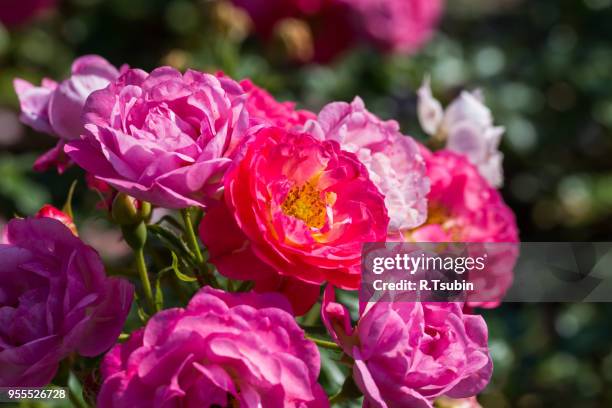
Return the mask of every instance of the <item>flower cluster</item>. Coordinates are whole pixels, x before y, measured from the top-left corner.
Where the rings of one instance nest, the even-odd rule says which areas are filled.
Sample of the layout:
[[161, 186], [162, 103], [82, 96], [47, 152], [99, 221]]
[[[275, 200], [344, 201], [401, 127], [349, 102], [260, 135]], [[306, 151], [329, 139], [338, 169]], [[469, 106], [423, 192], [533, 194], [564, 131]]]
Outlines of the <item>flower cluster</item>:
[[367, 167], [371, 179], [385, 197], [385, 204], [389, 212], [390, 222], [389, 228], [396, 233], [422, 224], [426, 220], [427, 208], [426, 196], [430, 189], [424, 161], [420, 154], [418, 144], [411, 138], [401, 134], [399, 130], [399, 125], [395, 120], [383, 121], [368, 111], [360, 98], [356, 97], [352, 103], [338, 102], [330, 103], [321, 110], [316, 121], [308, 123], [312, 130], [321, 139], [334, 140], [341, 144], [342, 148], [356, 154], [361, 162]]
[[[341, 150], [338, 143], [331, 141], [321, 141], [306, 133], [291, 133], [278, 128], [265, 128], [257, 133], [244, 157], [232, 171], [225, 176], [225, 202], [207, 214], [201, 225], [202, 240], [211, 252], [211, 260], [223, 275], [237, 279], [251, 279], [268, 287], [273, 283], [282, 287], [297, 279], [301, 285], [312, 284], [311, 297], [306, 297], [292, 286], [286, 291], [290, 298], [297, 296], [296, 302], [300, 302], [299, 311], [306, 312], [318, 298], [319, 285], [327, 281], [346, 289], [357, 289], [359, 284], [361, 246], [363, 242], [385, 240], [388, 220], [383, 197], [369, 178], [367, 170], [354, 154]], [[230, 242], [221, 242], [215, 233], [221, 225], [230, 226], [235, 229]]]
[[[352, 370], [347, 381], [364, 395], [364, 407], [432, 407], [436, 399], [463, 399], [477, 407], [475, 397], [488, 383], [492, 370], [485, 319], [472, 313], [474, 307], [495, 307], [498, 303], [417, 303], [378, 301], [362, 304], [354, 326], [345, 306], [335, 301], [335, 290], [354, 291], [360, 288], [362, 244], [405, 240], [427, 242], [518, 242], [514, 215], [485, 176], [489, 163], [464, 146], [464, 129], [471, 129], [472, 146], [501, 137], [488, 110], [465, 95], [444, 113], [427, 86], [421, 90], [421, 118], [427, 132], [448, 134], [448, 148], [433, 152], [400, 130], [398, 122], [377, 117], [358, 96], [351, 102], [332, 102], [316, 113], [296, 109], [295, 102], [277, 102], [273, 96], [247, 79], [238, 82], [220, 72], [215, 75], [192, 70], [183, 73], [165, 66], [148, 73], [140, 69], [117, 69], [100, 57], [90, 56], [75, 61], [71, 77], [60, 84], [47, 80], [38, 88], [18, 79], [14, 84], [21, 102], [23, 123], [61, 138], [52, 162], [68, 164], [67, 158], [87, 172], [88, 185], [103, 194], [105, 208], [134, 252], [134, 264], [139, 277], [137, 311], [143, 324], [117, 343], [131, 305], [134, 288], [123, 278], [107, 278], [98, 255], [78, 238], [73, 217], [47, 205], [33, 218], [11, 220], [3, 234], [0, 296], [0, 386], [40, 386], [51, 382], [60, 361], [73, 352], [92, 357], [110, 349], [100, 366], [101, 383], [91, 389], [101, 408], [165, 406], [326, 407], [330, 403], [318, 380], [321, 362], [316, 344], [335, 347]], [[385, 2], [378, 7], [365, 0], [350, 4], [373, 20], [363, 26], [376, 41], [417, 43], [420, 25], [382, 32], [376, 27], [397, 25], [403, 12], [427, 20], [433, 10], [418, 2]], [[320, 319], [334, 342], [312, 338], [295, 318], [309, 312], [318, 301], [322, 303]], [[313, 14], [329, 2], [285, 2], [277, 12], [292, 15], [294, 6]], [[178, 291], [178, 299], [190, 298], [186, 306], [164, 309], [164, 291]], [[509, 266], [492, 289], [502, 297], [513, 275]], [[165, 289], [162, 284], [169, 274], [180, 282]], [[504, 252], [496, 262], [513, 265]], [[155, 245], [146, 245], [150, 234], [156, 237]]]
[[106, 355], [101, 368], [104, 381], [98, 397], [98, 406], [102, 408], [110, 407], [190, 406], [244, 406], [325, 407], [328, 399], [317, 381], [320, 367], [319, 353], [315, 344], [305, 339], [303, 330], [294, 321], [289, 304], [281, 295], [233, 294], [204, 287], [191, 300], [185, 309], [169, 309], [155, 315], [144, 328], [133, 333], [128, 342], [116, 346]]

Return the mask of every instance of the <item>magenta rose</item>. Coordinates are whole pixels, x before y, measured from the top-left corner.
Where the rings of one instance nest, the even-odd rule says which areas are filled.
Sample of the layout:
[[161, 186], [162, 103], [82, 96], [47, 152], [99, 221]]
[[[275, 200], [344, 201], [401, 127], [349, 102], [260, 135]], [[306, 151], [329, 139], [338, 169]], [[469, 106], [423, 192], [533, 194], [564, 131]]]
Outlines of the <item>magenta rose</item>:
[[210, 260], [222, 274], [232, 279], [253, 280], [257, 291], [278, 290], [288, 295], [297, 314], [304, 314], [318, 298], [320, 285], [326, 281], [347, 289], [358, 290], [361, 277], [361, 247], [364, 242], [384, 242], [387, 236], [388, 218], [383, 196], [369, 178], [367, 170], [354, 154], [342, 150], [337, 142], [320, 140], [307, 133], [295, 133], [278, 128], [264, 128], [258, 132], [250, 143], [243, 159], [225, 177], [225, 203], [209, 210], [200, 226], [200, 235], [210, 253]]
[[55, 375], [60, 361], [73, 352], [89, 357], [98, 355], [109, 349], [115, 342], [120, 333], [132, 303], [133, 286], [124, 279], [106, 277], [103, 265], [96, 251], [82, 242], [60, 221], [50, 218], [11, 220], [4, 231], [4, 243], [0, 244], [0, 342], [0, 387], [40, 387], [49, 383]]
[[105, 357], [101, 366], [103, 382], [98, 398], [99, 408], [123, 407], [144, 408], [156, 406], [208, 407], [212, 406], [269, 407], [328, 407], [328, 400], [317, 380], [320, 368], [319, 352], [315, 344], [305, 338], [305, 334], [295, 321], [286, 300], [279, 294], [229, 293], [206, 287], [199, 291], [185, 309], [169, 309], [154, 315], [144, 328], [132, 334], [126, 343], [117, 345]]
[[432, 408], [434, 399], [443, 395], [452, 398], [465, 398], [474, 396], [484, 389], [490, 379], [493, 367], [487, 344], [488, 332], [484, 319], [480, 316], [463, 314], [461, 303], [433, 303], [380, 301], [361, 305], [360, 317], [356, 327], [352, 328], [348, 310], [342, 305], [335, 302], [333, 287], [327, 287], [322, 308], [322, 318], [332, 337], [354, 361], [353, 378], [365, 397], [363, 406], [383, 408], [392, 407]]
[[334, 102], [327, 105], [320, 111], [316, 122], [309, 122], [305, 127], [321, 139], [338, 141], [343, 149], [355, 153], [368, 170], [370, 178], [384, 196], [390, 219], [389, 229], [392, 234], [396, 235], [402, 230], [419, 226], [427, 219], [427, 195], [429, 191], [429, 181], [427, 177], [424, 159], [421, 155], [418, 144], [411, 137], [400, 134], [399, 125], [395, 120], [384, 121], [368, 111], [360, 98], [356, 97], [350, 104], [345, 102]]
[[21, 121], [35, 130], [53, 135], [60, 139], [57, 146], [39, 158], [34, 165], [35, 170], [43, 171], [55, 165], [61, 173], [67, 166], [69, 162], [64, 155], [63, 148], [65, 143], [74, 139], [78, 139], [83, 132], [82, 110], [88, 96], [93, 92], [105, 87], [119, 76], [119, 71], [104, 58], [94, 55], [89, 55], [78, 58], [73, 62], [70, 77], [59, 84], [49, 79], [43, 79], [41, 87], [35, 86], [25, 80], [19, 79], [14, 79], [14, 87], [20, 102], [21, 110]]
[[190, 206], [203, 206], [217, 196], [222, 184], [222, 175], [232, 162], [248, 127], [248, 114], [245, 108], [242, 87], [232, 80], [190, 70], [183, 74], [171, 67], [161, 67], [149, 73], [136, 69], [128, 70], [106, 88], [92, 94], [84, 109], [85, 132], [80, 140], [71, 141], [64, 150], [80, 167], [116, 189], [144, 201], [166, 208], [184, 208]]

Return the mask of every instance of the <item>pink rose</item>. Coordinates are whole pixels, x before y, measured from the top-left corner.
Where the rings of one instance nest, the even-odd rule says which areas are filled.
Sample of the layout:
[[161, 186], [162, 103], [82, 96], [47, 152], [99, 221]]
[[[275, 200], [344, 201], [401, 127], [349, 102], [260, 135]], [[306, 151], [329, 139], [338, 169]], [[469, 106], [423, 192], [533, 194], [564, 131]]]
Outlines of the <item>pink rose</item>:
[[0, 387], [42, 387], [49, 383], [55, 375], [60, 361], [73, 352], [89, 357], [97, 356], [109, 349], [115, 342], [120, 333], [132, 303], [133, 286], [123, 279], [106, 277], [101, 259], [95, 250], [86, 245], [58, 220], [49, 218], [11, 220], [4, 232], [6, 241], [0, 245], [0, 339]]
[[319, 285], [327, 281], [346, 289], [359, 288], [361, 246], [363, 242], [384, 241], [389, 220], [383, 197], [368, 177], [367, 170], [352, 153], [342, 151], [336, 141], [321, 141], [306, 133], [292, 133], [279, 128], [266, 128], [259, 131], [251, 142], [243, 160], [225, 176], [225, 205], [210, 210], [201, 222], [200, 235], [210, 254], [210, 260], [222, 274], [230, 278], [256, 281], [256, 290], [280, 290], [288, 295], [297, 314], [305, 313], [319, 297]]
[[[416, 242], [461, 242], [508, 243], [504, 245], [485, 245], [488, 253], [487, 270], [491, 272], [488, 283], [483, 287], [488, 287], [487, 293], [478, 293], [478, 302], [468, 302], [469, 306], [496, 307], [512, 283], [514, 266], [518, 255], [518, 245], [507, 245], [519, 242], [518, 230], [513, 212], [504, 202], [499, 192], [488, 183], [479, 172], [477, 168], [462, 155], [445, 150], [432, 153], [422, 148], [427, 166], [428, 175], [431, 181], [431, 190], [428, 196], [429, 202], [429, 211], [427, 223], [420, 227], [404, 233], [407, 238]], [[482, 302], [483, 298], [490, 298], [490, 301]]]
[[294, 102], [287, 101], [285, 102], [278, 102], [265, 90], [252, 83], [249, 79], [245, 79], [239, 83], [247, 94], [247, 107], [251, 120], [270, 125], [280, 127], [286, 129], [290, 129], [296, 126], [302, 126], [308, 120], [317, 118], [315, 114], [306, 110], [296, 110]]
[[244, 93], [241, 87], [232, 80], [190, 70], [183, 74], [170, 67], [161, 67], [149, 73], [136, 69], [127, 70], [115, 83], [91, 95], [84, 109], [84, 116], [86, 131], [80, 140], [74, 140], [67, 145], [65, 151], [80, 166], [100, 180], [120, 191], [158, 206], [170, 208], [184, 208], [190, 206], [201, 206], [218, 196], [223, 174], [239, 151], [238, 147], [248, 127], [248, 114], [244, 108]]
[[366, 109], [362, 100], [358, 96], [350, 104], [343, 102], [330, 103], [322, 109], [318, 116], [317, 122], [311, 122], [306, 126], [314, 134], [323, 139], [337, 141], [343, 149], [355, 153], [368, 170], [371, 179], [385, 197], [385, 202], [390, 218], [390, 232], [397, 233], [401, 230], [421, 225], [427, 218], [427, 202], [426, 197], [429, 190], [429, 181], [426, 175], [425, 164], [417, 144], [411, 137], [402, 135], [399, 130], [399, 125], [395, 120], [383, 121]]
[[76, 59], [72, 65], [71, 76], [59, 84], [49, 79], [43, 79], [41, 87], [37, 87], [22, 79], [14, 79], [14, 87], [21, 105], [21, 121], [35, 130], [53, 135], [60, 139], [57, 146], [39, 158], [34, 165], [35, 170], [43, 171], [55, 165], [61, 173], [69, 165], [68, 160], [63, 153], [63, 147], [66, 142], [79, 138], [84, 129], [82, 119], [82, 110], [88, 96], [93, 92], [105, 87], [119, 76], [119, 72], [116, 68], [103, 58], [95, 55], [88, 55]]
[[293, 317], [286, 299], [277, 294], [229, 293], [205, 287], [192, 299], [186, 309], [169, 309], [154, 315], [144, 328], [132, 334], [126, 343], [117, 345], [105, 357], [101, 366], [103, 382], [98, 398], [99, 408], [124, 407], [183, 406], [188, 407], [229, 406], [252, 407], [328, 407], [328, 400], [317, 380], [320, 368], [320, 359], [317, 347], [307, 339]]
[[360, 24], [369, 40], [384, 50], [407, 52], [414, 52], [423, 46], [433, 34], [443, 9], [443, 0], [338, 0], [351, 6], [359, 17]]
[[488, 332], [484, 319], [480, 316], [463, 314], [461, 303], [428, 303], [379, 301], [362, 305], [357, 326], [352, 328], [348, 310], [343, 305], [335, 303], [333, 287], [327, 287], [322, 308], [322, 318], [328, 330], [336, 342], [354, 359], [353, 378], [365, 396], [363, 407], [395, 407], [432, 408], [434, 399], [442, 395], [454, 398], [465, 398], [473, 396], [482, 391], [489, 381], [493, 368], [487, 345]]

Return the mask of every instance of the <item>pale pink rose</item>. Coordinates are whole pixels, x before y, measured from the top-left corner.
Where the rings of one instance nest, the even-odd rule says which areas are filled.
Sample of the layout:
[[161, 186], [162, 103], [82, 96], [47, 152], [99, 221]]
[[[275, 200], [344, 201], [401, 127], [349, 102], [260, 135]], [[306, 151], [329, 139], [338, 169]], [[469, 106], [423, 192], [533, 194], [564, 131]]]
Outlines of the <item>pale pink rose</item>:
[[380, 408], [395, 407], [432, 408], [435, 398], [444, 395], [454, 398], [467, 398], [475, 395], [484, 389], [492, 374], [492, 362], [488, 349], [488, 329], [482, 316], [463, 314], [461, 303], [431, 303], [378, 301], [361, 305], [360, 316], [356, 326], [352, 327], [349, 312], [343, 305], [335, 302], [333, 289], [330, 285], [326, 290], [322, 308], [322, 318], [332, 337], [354, 361], [353, 376], [357, 385], [364, 394], [363, 406]]
[[436, 136], [444, 117], [444, 110], [440, 102], [433, 96], [431, 88], [431, 80], [429, 76], [426, 76], [422, 85], [417, 92], [418, 97], [417, 112], [419, 121], [422, 128], [429, 135]]
[[278, 294], [230, 293], [205, 287], [196, 294], [185, 309], [168, 309], [154, 315], [144, 328], [134, 332], [126, 343], [117, 345], [105, 357], [101, 366], [103, 382], [97, 401], [100, 408], [125, 407], [141, 408], [178, 406], [185, 407], [237, 406], [246, 408], [265, 407], [323, 408], [329, 406], [327, 398], [317, 379], [320, 369], [320, 357], [316, 345], [305, 338], [305, 334], [295, 321], [286, 300]]
[[384, 50], [404, 52], [415, 52], [424, 45], [434, 33], [439, 19], [443, 10], [444, 0], [338, 0], [350, 6], [358, 15], [360, 24], [369, 40]]
[[119, 72], [116, 68], [103, 58], [95, 55], [88, 55], [76, 59], [72, 65], [70, 77], [59, 84], [49, 79], [43, 79], [41, 86], [37, 87], [22, 79], [14, 79], [14, 87], [20, 102], [21, 110], [21, 121], [35, 130], [53, 135], [59, 138], [57, 146], [39, 158], [34, 165], [35, 170], [40, 171], [56, 166], [61, 173], [69, 164], [68, 158], [64, 155], [63, 147], [66, 142], [79, 138], [83, 131], [82, 111], [86, 100], [91, 93], [105, 87], [119, 76]]
[[429, 190], [429, 182], [426, 175], [425, 164], [417, 144], [411, 137], [402, 135], [399, 130], [399, 125], [395, 120], [383, 121], [366, 109], [362, 100], [357, 96], [352, 103], [334, 102], [325, 106], [319, 114], [316, 122], [309, 122], [306, 127], [311, 133], [322, 139], [338, 141], [343, 149], [355, 153], [368, 170], [371, 179], [385, 197], [385, 202], [390, 218], [389, 228], [391, 233], [397, 233], [402, 230], [419, 226], [427, 219], [427, 202], [426, 197]]
[[504, 202], [499, 192], [494, 188], [481, 176], [476, 168], [462, 155], [445, 150], [432, 153], [422, 148], [427, 167], [427, 172], [431, 182], [431, 190], [428, 196], [429, 206], [427, 222], [420, 227], [403, 233], [407, 239], [417, 242], [453, 242], [506, 243], [506, 245], [485, 245], [488, 254], [487, 271], [492, 271], [486, 286], [490, 294], [478, 293], [478, 299], [491, 298], [488, 302], [468, 302], [469, 306], [496, 307], [512, 283], [514, 266], [518, 255], [518, 245], [511, 245], [519, 242], [518, 230], [513, 212]]
[[84, 109], [85, 132], [81, 139], [71, 141], [65, 148], [66, 153], [80, 166], [97, 178], [118, 190], [136, 198], [166, 208], [202, 207], [219, 196], [223, 175], [239, 151], [248, 127], [248, 114], [244, 105], [244, 93], [240, 85], [228, 78], [217, 78], [212, 75], [190, 70], [183, 74], [171, 67], [160, 67], [149, 73], [136, 69], [128, 70], [106, 88], [92, 94]]
[[108, 350], [115, 342], [121, 331], [131, 306], [134, 288], [126, 279], [106, 276], [101, 259], [94, 249], [86, 245], [58, 220], [44, 217], [40, 218], [12, 219], [4, 230], [4, 242], [0, 244], [0, 342], [0, 387], [43, 387], [52, 380], [59, 366], [60, 361], [75, 352], [83, 356], [94, 357]]
[[419, 97], [418, 110], [420, 123], [426, 133], [446, 142], [446, 149], [465, 155], [478, 169], [483, 176], [493, 187], [500, 187], [503, 183], [503, 154], [498, 150], [505, 128], [494, 126], [492, 113], [484, 103], [484, 98], [479, 91], [470, 92], [464, 91], [443, 111], [440, 103], [432, 95], [429, 80], [427, 78], [418, 92]]
[[210, 260], [222, 274], [233, 279], [256, 281], [255, 290], [277, 290], [285, 293], [291, 301], [297, 314], [305, 313], [318, 298], [320, 285], [326, 281], [347, 289], [358, 289], [360, 281], [361, 243], [385, 241], [389, 221], [383, 197], [369, 178], [367, 171], [354, 154], [341, 150], [337, 142], [320, 140], [307, 133], [294, 133], [278, 128], [266, 128], [259, 131], [251, 142], [244, 158], [225, 176], [225, 205], [209, 209], [200, 226], [200, 235], [210, 254]]

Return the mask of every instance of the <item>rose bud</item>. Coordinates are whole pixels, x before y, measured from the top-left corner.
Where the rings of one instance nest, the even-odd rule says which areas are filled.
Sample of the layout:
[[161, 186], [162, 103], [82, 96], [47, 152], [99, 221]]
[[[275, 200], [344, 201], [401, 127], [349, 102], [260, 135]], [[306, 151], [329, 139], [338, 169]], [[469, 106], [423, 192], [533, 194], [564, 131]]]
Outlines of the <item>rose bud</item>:
[[114, 222], [120, 225], [134, 225], [149, 219], [151, 214], [151, 207], [150, 203], [140, 201], [124, 193], [120, 192], [116, 194], [111, 207], [111, 216]]
[[48, 204], [46, 204], [36, 213], [35, 218], [49, 218], [56, 219], [69, 228], [72, 233], [76, 236], [78, 236], [77, 228], [73, 220], [69, 215], [53, 206]]

